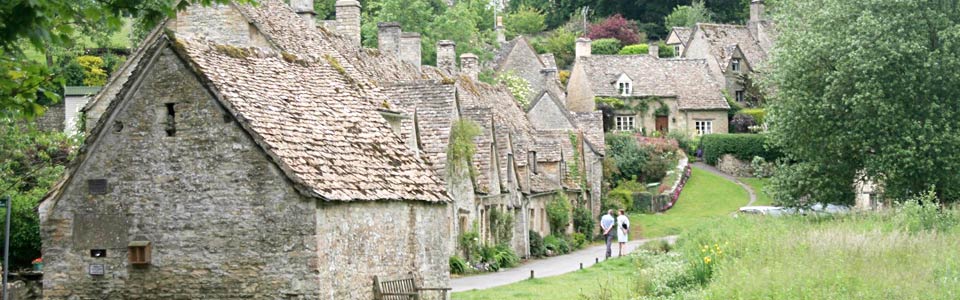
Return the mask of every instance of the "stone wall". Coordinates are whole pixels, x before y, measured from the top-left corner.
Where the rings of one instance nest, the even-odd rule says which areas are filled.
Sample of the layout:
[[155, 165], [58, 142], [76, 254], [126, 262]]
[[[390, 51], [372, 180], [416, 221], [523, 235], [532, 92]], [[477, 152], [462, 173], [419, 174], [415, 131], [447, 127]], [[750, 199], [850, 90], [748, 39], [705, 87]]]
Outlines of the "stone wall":
[[507, 54], [506, 59], [498, 69], [499, 72], [511, 71], [516, 75], [524, 79], [530, 84], [531, 90], [525, 97], [531, 102], [542, 91], [546, 89], [545, 75], [541, 72], [544, 68], [536, 52], [527, 44], [526, 40], [518, 40], [510, 53]]
[[527, 117], [535, 128], [540, 129], [573, 129], [573, 126], [564, 114], [564, 108], [560, 107], [552, 100], [550, 94], [544, 93], [539, 100], [533, 100], [531, 102], [536, 101], [536, 105], [530, 108], [527, 113]]
[[[69, 182], [58, 201], [48, 200], [41, 208], [41, 231], [45, 264], [44, 293], [47, 299], [229, 299], [243, 298], [274, 299], [292, 295], [315, 299], [319, 291], [318, 268], [327, 272], [343, 271], [344, 265], [317, 266], [316, 201], [303, 199], [292, 187], [278, 169], [245, 132], [225, 112], [170, 49], [164, 49], [132, 97], [120, 105], [113, 116], [105, 116], [108, 127], [88, 146], [81, 165]], [[128, 263], [128, 244], [132, 241], [150, 241], [153, 261], [145, 268]], [[174, 106], [176, 131], [172, 137], [166, 132], [168, 102]], [[97, 194], [91, 187], [95, 179], [106, 180], [105, 194]], [[88, 275], [88, 267], [104, 266], [104, 275]], [[106, 257], [92, 257], [91, 249], [106, 249]]]
[[683, 120], [684, 124], [680, 127], [692, 136], [696, 134], [696, 121], [703, 121], [707, 120], [712, 121], [712, 133], [729, 133], [729, 127], [728, 114], [726, 110], [712, 110], [708, 111], [683, 111]]
[[323, 202], [320, 206], [316, 218], [318, 264], [320, 268], [319, 283], [320, 299], [371, 299], [373, 275], [392, 277], [405, 276], [411, 273], [426, 287], [449, 287], [449, 264], [448, 259], [451, 254], [445, 245], [451, 235], [447, 229], [449, 213], [446, 205], [421, 202], [380, 201], [376, 202], [350, 203]]
[[199, 38], [203, 37], [221, 43], [240, 46], [248, 46], [252, 45], [251, 33], [255, 31], [242, 14], [236, 9], [226, 7], [230, 4], [214, 4], [209, 7], [193, 6], [183, 11], [179, 12], [176, 19], [172, 20], [168, 26], [175, 31], [178, 37], [189, 38]]
[[65, 127], [65, 106], [63, 102], [57, 104], [47, 108], [43, 115], [37, 116], [34, 120], [38, 130], [50, 132], [63, 132]]
[[719, 157], [716, 165], [717, 169], [725, 173], [738, 177], [752, 177], [752, 165], [750, 161], [746, 161], [740, 160], [730, 154], [725, 154]]

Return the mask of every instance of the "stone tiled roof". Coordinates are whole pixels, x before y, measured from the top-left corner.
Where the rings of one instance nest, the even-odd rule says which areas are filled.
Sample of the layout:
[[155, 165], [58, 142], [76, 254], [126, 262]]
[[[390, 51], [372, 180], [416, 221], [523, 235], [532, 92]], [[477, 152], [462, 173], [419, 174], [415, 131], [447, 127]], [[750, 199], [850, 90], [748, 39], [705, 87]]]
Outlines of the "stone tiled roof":
[[583, 131], [584, 137], [590, 148], [600, 155], [605, 155], [605, 138], [603, 130], [603, 114], [599, 111], [595, 111], [593, 112], [579, 112], [573, 113], [573, 117], [576, 121], [580, 129]]
[[725, 69], [733, 53], [735, 47], [739, 47], [747, 61], [752, 66], [757, 66], [763, 63], [766, 58], [766, 53], [747, 27], [742, 25], [713, 24], [699, 23], [695, 26], [695, 31], [703, 33], [706, 41], [710, 46], [709, 51], [711, 55], [721, 65], [721, 69]]
[[672, 31], [677, 34], [678, 38], [679, 38], [682, 45], [686, 46], [688, 43], [693, 29], [689, 27], [674, 27], [673, 26]]
[[[537, 53], [532, 47], [526, 37], [522, 36], [519, 36], [509, 41], [502, 46], [499, 52], [496, 54], [492, 63], [495, 70], [502, 71], [501, 68], [504, 64], [509, 58], [515, 47], [519, 46], [524, 47], [528, 47], [533, 53]], [[546, 67], [545, 63], [542, 59], [542, 55], [537, 57], [539, 65]], [[553, 66], [557, 65], [556, 64], [554, 59]]]
[[729, 106], [722, 94], [722, 88], [709, 74], [706, 62], [700, 59], [660, 59], [645, 55], [596, 55], [578, 58], [578, 64], [582, 63], [592, 89], [596, 96], [621, 97], [616, 83], [621, 74], [625, 74], [632, 79], [632, 96], [641, 97], [647, 96], [668, 97], [676, 97], [678, 101], [678, 109], [686, 110], [728, 109]]
[[415, 121], [420, 137], [420, 143], [424, 152], [441, 178], [444, 178], [446, 162], [446, 151], [449, 141], [451, 127], [457, 116], [455, 100], [456, 87], [452, 84], [443, 84], [437, 81], [416, 81], [412, 82], [402, 82], [386, 83], [382, 86], [384, 91], [396, 106], [395, 109], [405, 112], [409, 115], [402, 122], [403, 140], [408, 140], [414, 132]]
[[539, 57], [544, 66], [544, 68], [550, 68], [557, 69], [557, 65], [556, 60], [554, 54], [550, 53], [545, 53], [547, 54], [540, 54]]
[[375, 100], [365, 96], [350, 75], [323, 58], [298, 57], [294, 62], [289, 55], [255, 48], [239, 50], [245, 55], [232, 54], [220, 47], [205, 42], [177, 40], [178, 46], [199, 74], [203, 75], [216, 92], [224, 105], [278, 164], [303, 193], [329, 200], [349, 201], [360, 200], [421, 200], [433, 202], [449, 201], [442, 183], [423, 160], [417, 158], [390, 129], [389, 124], [374, 110]]

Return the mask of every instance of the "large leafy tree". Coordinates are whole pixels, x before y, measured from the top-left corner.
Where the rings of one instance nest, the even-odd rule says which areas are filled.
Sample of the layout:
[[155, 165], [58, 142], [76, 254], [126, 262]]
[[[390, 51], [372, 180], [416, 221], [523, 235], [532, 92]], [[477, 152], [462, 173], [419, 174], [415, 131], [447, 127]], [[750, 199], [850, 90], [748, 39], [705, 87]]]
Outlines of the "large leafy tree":
[[865, 175], [883, 185], [887, 198], [900, 199], [933, 188], [942, 199], [960, 200], [960, 127], [956, 124], [960, 115], [960, 32], [960, 8], [957, 0], [860, 0], [796, 0], [782, 2], [778, 27], [783, 29], [773, 56], [771, 78], [777, 92], [770, 103], [769, 123], [772, 139], [792, 163], [779, 174], [774, 183], [778, 201], [801, 205], [817, 202], [852, 202], [853, 182]]
[[669, 32], [674, 27], [691, 27], [698, 23], [707, 23], [711, 22], [712, 13], [707, 9], [702, 1], [694, 1], [692, 5], [688, 6], [676, 6], [671, 13], [665, 17], [664, 21], [665, 29]]

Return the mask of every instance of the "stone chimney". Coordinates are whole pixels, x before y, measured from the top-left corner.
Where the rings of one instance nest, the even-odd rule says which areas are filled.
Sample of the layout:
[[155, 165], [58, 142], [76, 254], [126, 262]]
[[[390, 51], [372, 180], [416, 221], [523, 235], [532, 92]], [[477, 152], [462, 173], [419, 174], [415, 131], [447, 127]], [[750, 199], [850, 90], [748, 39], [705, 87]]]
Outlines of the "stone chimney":
[[479, 59], [475, 54], [469, 53], [465, 53], [460, 56], [461, 69], [462, 73], [474, 81], [477, 81], [479, 72], [480, 72]]
[[315, 19], [314, 2], [313, 0], [290, 0], [290, 5], [295, 12], [300, 16], [309, 24], [310, 28], [314, 28], [316, 25]]
[[335, 11], [337, 23], [337, 32], [345, 36], [358, 47], [361, 45], [360, 27], [361, 7], [360, 3], [356, 0], [338, 0], [335, 4]]
[[653, 57], [655, 58], [659, 58], [659, 47], [658, 43], [650, 43], [648, 46], [648, 54]]
[[577, 58], [582, 57], [586, 57], [591, 56], [592, 50], [591, 39], [585, 37], [581, 37], [576, 40], [575, 55]]
[[409, 63], [419, 68], [421, 65], [421, 37], [419, 33], [409, 32], [402, 32], [400, 40], [400, 57], [402, 61]]
[[495, 29], [497, 36], [497, 41], [502, 44], [507, 42], [506, 41], [505, 32], [503, 22], [503, 17], [501, 16], [497, 16], [496, 21]]
[[455, 47], [455, 42], [448, 40], [441, 40], [437, 42], [437, 52], [436, 63], [438, 68], [452, 75], [457, 74]]
[[396, 57], [400, 57], [401, 29], [399, 22], [382, 22], [378, 24], [378, 49], [384, 54], [394, 55]]
[[556, 81], [558, 77], [557, 76], [557, 72], [558, 72], [557, 68], [553, 67], [549, 67], [541, 70], [541, 72], [544, 77], [544, 82], [549, 82], [552, 80]]
[[764, 0], [752, 0], [750, 4], [750, 22], [758, 22], [764, 20]]

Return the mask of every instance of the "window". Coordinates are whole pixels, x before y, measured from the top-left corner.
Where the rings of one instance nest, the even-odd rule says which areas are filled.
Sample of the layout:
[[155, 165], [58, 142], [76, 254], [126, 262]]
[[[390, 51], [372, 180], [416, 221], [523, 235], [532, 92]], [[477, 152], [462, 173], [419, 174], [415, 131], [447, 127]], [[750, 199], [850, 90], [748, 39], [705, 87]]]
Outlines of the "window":
[[635, 126], [635, 116], [616, 116], [615, 118], [616, 126], [616, 130], [621, 131], [630, 131], [634, 130]]
[[739, 91], [735, 91], [735, 97], [737, 102], [744, 102], [745, 100], [745, 92], [742, 90], [737, 90]]
[[731, 63], [731, 67], [733, 71], [738, 72], [742, 71], [741, 70], [740, 59], [738, 58], [733, 58]]
[[128, 244], [128, 255], [129, 263], [135, 265], [145, 265], [150, 264], [151, 258], [151, 246], [149, 241], [133, 241]]
[[106, 179], [89, 179], [87, 181], [88, 189], [88, 193], [92, 195], [103, 195], [107, 194], [108, 183]]
[[708, 121], [695, 121], [695, 125], [697, 134], [700, 135], [711, 134], [712, 132], [712, 120]]
[[537, 174], [538, 172], [537, 167], [537, 163], [536, 152], [531, 150], [528, 154], [528, 158], [530, 167], [532, 174]]
[[621, 74], [617, 81], [618, 92], [622, 96], [630, 96], [632, 93], [632, 80], [625, 74]]
[[165, 130], [168, 137], [176, 136], [176, 126], [175, 103], [165, 103], [166, 111], [166, 119]]
[[682, 50], [682, 46], [678, 44], [674, 46], [675, 56], [679, 57], [680, 55], [681, 57]]

